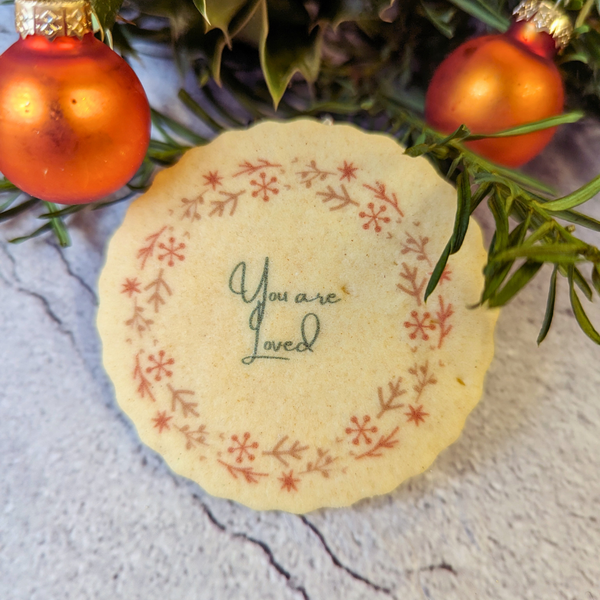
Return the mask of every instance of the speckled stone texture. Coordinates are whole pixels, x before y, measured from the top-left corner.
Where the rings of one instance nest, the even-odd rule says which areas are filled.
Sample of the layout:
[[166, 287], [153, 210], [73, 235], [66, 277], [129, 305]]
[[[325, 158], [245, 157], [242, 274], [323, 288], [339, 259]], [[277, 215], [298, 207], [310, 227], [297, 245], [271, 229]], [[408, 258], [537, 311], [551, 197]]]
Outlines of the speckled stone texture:
[[[386, 496], [362, 502], [349, 509], [320, 511], [301, 517], [275, 512], [258, 513], [227, 501], [212, 498], [195, 485], [172, 474], [158, 456], [140, 444], [132, 426], [116, 406], [112, 388], [101, 366], [99, 340], [95, 329], [96, 287], [106, 241], [122, 219], [122, 207], [75, 217], [72, 248], [61, 252], [50, 238], [14, 246], [3, 241], [25, 230], [25, 222], [0, 230], [0, 596], [3, 600], [106, 599], [332, 599], [395, 598], [405, 600], [535, 599], [600, 600], [600, 351], [579, 332], [562, 285], [553, 329], [540, 350], [535, 346], [549, 273], [545, 272], [502, 313], [497, 332], [497, 350], [482, 401], [470, 417], [461, 439], [439, 457], [430, 470]], [[600, 129], [589, 123], [563, 131], [552, 147], [530, 168], [564, 191], [570, 191], [600, 171]], [[167, 62], [145, 59], [140, 71], [156, 106], [177, 115], [174, 96], [178, 78]], [[0, 47], [12, 43], [11, 8], [0, 7]], [[600, 207], [596, 199], [585, 208], [600, 217]], [[591, 305], [589, 314], [600, 324], [600, 309]], [[483, 211], [479, 220], [489, 224], [489, 216]]]

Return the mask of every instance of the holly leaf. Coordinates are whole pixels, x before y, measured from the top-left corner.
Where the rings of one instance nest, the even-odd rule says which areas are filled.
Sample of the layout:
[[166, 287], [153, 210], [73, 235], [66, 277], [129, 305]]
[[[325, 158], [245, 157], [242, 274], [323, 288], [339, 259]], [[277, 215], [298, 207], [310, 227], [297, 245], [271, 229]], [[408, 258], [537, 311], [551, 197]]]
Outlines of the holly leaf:
[[[235, 34], [230, 32], [232, 21], [244, 7], [246, 5], [251, 3], [246, 0], [193, 0], [196, 6], [206, 21], [207, 25], [206, 31], [217, 29], [222, 31], [227, 45], [231, 46], [231, 38]], [[236, 24], [234, 23], [234, 29]]]
[[210, 24], [210, 20], [207, 14], [206, 0], [193, 0], [195, 5], [200, 13], [208, 24], [209, 26]]
[[394, 0], [331, 0], [327, 2], [321, 2], [318, 15], [319, 20], [330, 22], [333, 27], [337, 27], [341, 22], [349, 21], [376, 20], [380, 19], [383, 12], [394, 4]]
[[135, 0], [135, 5], [143, 14], [154, 16], [161, 17], [169, 20], [172, 38], [176, 40], [195, 27], [202, 19], [196, 7], [190, 2], [176, 2], [172, 0]]
[[[209, 10], [207, 13], [211, 19], [211, 26], [205, 36], [204, 45], [207, 56], [209, 57], [210, 69], [212, 75], [217, 84], [221, 85], [221, 79], [220, 75], [222, 55], [224, 48], [231, 45], [231, 39], [247, 27], [254, 16], [258, 7], [264, 0], [244, 0], [244, 2], [240, 2], [241, 8], [228, 22], [225, 30], [219, 25], [224, 23], [223, 19]], [[216, 0], [208, 0], [214, 3]], [[259, 18], [259, 25], [262, 21]]]
[[267, 85], [275, 106], [277, 107], [293, 75], [299, 71], [308, 82], [315, 81], [319, 73], [321, 61], [321, 52], [322, 30], [317, 26], [310, 30], [311, 24], [310, 16], [301, 2], [294, 0], [262, 0], [260, 10], [262, 30], [259, 45], [260, 62]]
[[456, 9], [435, 3], [426, 2], [421, 0], [420, 5], [420, 11], [417, 7], [417, 12], [421, 13], [446, 37], [450, 39], [454, 36], [455, 28], [452, 22], [456, 13]]
[[116, 17], [124, 0], [92, 0], [91, 2], [93, 10], [94, 10], [103, 29], [111, 29], [115, 22]]

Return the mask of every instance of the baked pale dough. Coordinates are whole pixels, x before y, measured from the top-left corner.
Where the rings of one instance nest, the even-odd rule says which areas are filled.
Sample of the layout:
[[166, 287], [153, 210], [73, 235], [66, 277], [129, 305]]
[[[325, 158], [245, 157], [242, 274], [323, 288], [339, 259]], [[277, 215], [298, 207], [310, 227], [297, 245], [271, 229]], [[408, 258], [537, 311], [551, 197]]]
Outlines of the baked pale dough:
[[349, 125], [328, 125], [305, 119], [286, 123], [265, 122], [244, 131], [227, 132], [208, 145], [189, 151], [177, 165], [159, 174], [151, 189], [133, 204], [111, 242], [101, 279], [98, 324], [104, 347], [104, 364], [114, 384], [118, 402], [134, 423], [142, 440], [162, 455], [174, 471], [196, 481], [211, 494], [233, 499], [256, 509], [280, 509], [300, 514], [324, 506], [339, 507], [394, 489], [400, 482], [427, 469], [439, 452], [455, 440], [482, 393], [484, 375], [492, 359], [496, 311], [468, 308], [478, 301], [486, 255], [478, 225], [471, 223], [462, 251], [451, 258], [439, 286], [426, 305], [422, 300], [427, 280], [452, 231], [456, 207], [455, 192], [424, 159], [408, 158], [396, 142], [385, 135], [365, 133]]

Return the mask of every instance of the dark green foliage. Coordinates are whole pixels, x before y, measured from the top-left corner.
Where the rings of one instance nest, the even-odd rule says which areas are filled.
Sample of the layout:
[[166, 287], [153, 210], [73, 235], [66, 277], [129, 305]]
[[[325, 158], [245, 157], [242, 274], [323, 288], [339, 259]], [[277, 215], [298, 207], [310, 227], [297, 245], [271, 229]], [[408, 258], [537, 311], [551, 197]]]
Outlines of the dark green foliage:
[[[461, 142], [480, 138], [461, 126], [452, 135], [443, 135], [427, 127], [421, 118], [426, 88], [436, 67], [448, 53], [473, 35], [503, 32], [508, 26], [514, 0], [381, 0], [126, 0], [112, 30], [115, 48], [132, 57], [146, 49], [171, 56], [179, 69], [195, 82], [179, 92], [179, 100], [215, 134], [265, 118], [292, 118], [303, 114], [351, 121], [366, 129], [386, 131], [398, 139], [409, 156], [426, 156], [442, 176], [457, 185], [457, 208], [453, 233], [433, 272], [425, 296], [432, 294], [451, 255], [460, 251], [473, 211], [485, 201], [493, 215], [496, 229], [484, 271], [485, 280], [480, 302], [492, 307], [507, 304], [548, 262], [553, 268], [539, 342], [545, 338], [552, 322], [559, 274], [568, 285], [572, 309], [582, 330], [598, 344], [600, 337], [586, 315], [577, 290], [589, 299], [600, 294], [600, 250], [575, 236], [574, 226], [600, 231], [600, 221], [574, 210], [600, 191], [600, 177], [561, 199], [547, 185], [519, 172], [489, 163], [466, 149]], [[567, 7], [576, 27], [575, 37], [558, 61], [567, 85], [569, 113], [493, 135], [498, 138], [577, 121], [584, 113], [600, 115], [600, 20], [595, 0], [569, 0]], [[166, 116], [153, 110], [153, 123], [159, 139], [153, 140], [144, 163], [127, 188], [105, 202], [90, 206], [94, 210], [125, 200], [148, 187], [156, 169], [174, 162], [191, 146], [209, 141]], [[66, 225], [70, 216], [85, 206], [58, 207], [27, 197], [8, 182], [0, 180], [0, 220], [7, 220], [29, 211], [38, 214], [43, 224], [21, 240], [52, 231], [63, 246], [69, 243]], [[120, 0], [95, 0], [94, 4], [101, 26], [111, 28]]]

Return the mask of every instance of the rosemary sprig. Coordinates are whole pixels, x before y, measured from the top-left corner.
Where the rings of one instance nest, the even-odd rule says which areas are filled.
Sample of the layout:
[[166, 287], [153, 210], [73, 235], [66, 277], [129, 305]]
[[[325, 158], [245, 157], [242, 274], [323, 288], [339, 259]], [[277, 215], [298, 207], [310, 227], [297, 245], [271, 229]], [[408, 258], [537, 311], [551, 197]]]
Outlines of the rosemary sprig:
[[[596, 293], [600, 296], [600, 249], [574, 236], [575, 225], [563, 225], [559, 221], [567, 221], [600, 232], [600, 222], [573, 209], [587, 201], [600, 191], [600, 175], [564, 198], [554, 199], [544, 185], [521, 174], [493, 164], [470, 151], [463, 143], [484, 136], [472, 136], [464, 126], [446, 136], [430, 128], [420, 119], [390, 98], [382, 98], [386, 113], [393, 115], [398, 135], [410, 142], [405, 151], [410, 156], [428, 156], [445, 178], [455, 179], [457, 188], [457, 211], [453, 233], [432, 274], [425, 293], [426, 300], [436, 288], [449, 257], [460, 250], [472, 212], [485, 199], [494, 218], [496, 229], [489, 251], [488, 261], [484, 269], [485, 281], [480, 302], [494, 308], [505, 305], [533, 279], [546, 262], [554, 265], [544, 319], [537, 343], [544, 341], [554, 313], [558, 273], [567, 280], [571, 305], [580, 327], [589, 338], [600, 345], [600, 336], [587, 316], [577, 292], [578, 287], [590, 301]], [[525, 133], [581, 119], [582, 113], [571, 113], [495, 134], [496, 137]], [[585, 265], [590, 271], [591, 286], [579, 269]]]

